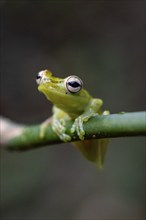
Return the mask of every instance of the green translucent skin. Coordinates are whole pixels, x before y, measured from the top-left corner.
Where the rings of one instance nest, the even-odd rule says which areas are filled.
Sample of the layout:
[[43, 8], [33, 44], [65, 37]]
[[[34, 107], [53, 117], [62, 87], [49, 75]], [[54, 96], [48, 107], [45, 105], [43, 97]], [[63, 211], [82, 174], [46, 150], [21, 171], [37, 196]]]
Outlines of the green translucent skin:
[[[85, 141], [84, 138], [85, 133], [83, 127], [83, 123], [87, 121], [92, 117], [98, 114], [109, 114], [108, 110], [102, 113], [101, 108], [103, 103], [101, 99], [92, 98], [92, 97], [86, 90], [82, 88], [79, 92], [75, 93], [71, 93], [67, 90], [66, 85], [66, 79], [68, 78], [62, 79], [53, 76], [51, 72], [46, 70], [40, 72], [41, 78], [39, 83], [38, 90], [44, 94], [48, 100], [53, 103], [53, 116], [49, 120], [49, 124], [51, 121], [53, 131], [57, 134], [62, 141], [66, 142], [71, 140], [71, 135], [66, 134], [66, 130], [65, 125], [67, 120], [74, 120], [74, 123], [71, 129], [71, 133], [76, 132], [82, 142], [76, 142], [75, 144], [87, 159], [96, 163], [98, 167], [102, 167], [106, 148], [107, 144], [107, 140], [97, 140]], [[45, 128], [48, 122], [48, 121], [42, 124], [42, 128], [41, 135], [42, 135]]]

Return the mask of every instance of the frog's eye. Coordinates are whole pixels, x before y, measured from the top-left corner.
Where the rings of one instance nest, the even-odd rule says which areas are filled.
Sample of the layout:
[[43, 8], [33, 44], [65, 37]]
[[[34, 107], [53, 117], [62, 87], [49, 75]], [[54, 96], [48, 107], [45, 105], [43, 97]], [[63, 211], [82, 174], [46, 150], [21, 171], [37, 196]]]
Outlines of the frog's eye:
[[40, 71], [37, 75], [36, 77], [36, 81], [38, 85], [40, 84], [43, 76], [44, 71]]
[[82, 89], [83, 85], [83, 84], [82, 80], [78, 77], [74, 75], [67, 77], [65, 81], [65, 84], [67, 92], [73, 93], [77, 93]]

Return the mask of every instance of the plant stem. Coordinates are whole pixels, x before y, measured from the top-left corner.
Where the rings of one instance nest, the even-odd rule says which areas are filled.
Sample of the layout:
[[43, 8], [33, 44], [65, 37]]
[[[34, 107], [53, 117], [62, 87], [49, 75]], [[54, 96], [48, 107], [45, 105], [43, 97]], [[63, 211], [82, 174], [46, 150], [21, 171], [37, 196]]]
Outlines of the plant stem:
[[[96, 116], [90, 119], [88, 122], [84, 123], [85, 137], [85, 139], [107, 138], [131, 136], [145, 136], [146, 134], [146, 112], [135, 112], [133, 113], [124, 113], [114, 114], [108, 115]], [[17, 136], [12, 138], [6, 142], [5, 141], [4, 147], [5, 147], [10, 150], [17, 150], [19, 151], [32, 149], [48, 145], [50, 145], [58, 143], [63, 143], [53, 131], [50, 123], [47, 128], [45, 130], [44, 136], [42, 139], [40, 136], [40, 125], [27, 126], [22, 130], [21, 134]], [[76, 133], [75, 134], [71, 134], [70, 131], [71, 125], [72, 127], [73, 122], [69, 121], [71, 122], [67, 122], [66, 127], [66, 133], [72, 136], [72, 138], [71, 142], [76, 141], [80, 140], [79, 139]]]

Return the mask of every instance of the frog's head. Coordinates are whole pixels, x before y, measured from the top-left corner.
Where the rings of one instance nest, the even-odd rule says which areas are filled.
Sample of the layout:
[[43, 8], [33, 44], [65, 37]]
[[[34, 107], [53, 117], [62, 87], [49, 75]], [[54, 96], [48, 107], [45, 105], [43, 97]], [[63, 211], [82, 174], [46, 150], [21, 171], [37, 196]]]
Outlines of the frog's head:
[[38, 85], [38, 90], [43, 93], [47, 98], [48, 99], [54, 104], [62, 103], [62, 104], [68, 100], [69, 102], [69, 99], [73, 101], [74, 97], [76, 100], [81, 96], [83, 84], [82, 80], [78, 77], [74, 75], [72, 75], [64, 79], [58, 78], [53, 76], [51, 72], [47, 70], [42, 70], [44, 71], [41, 71], [37, 74], [36, 81]]

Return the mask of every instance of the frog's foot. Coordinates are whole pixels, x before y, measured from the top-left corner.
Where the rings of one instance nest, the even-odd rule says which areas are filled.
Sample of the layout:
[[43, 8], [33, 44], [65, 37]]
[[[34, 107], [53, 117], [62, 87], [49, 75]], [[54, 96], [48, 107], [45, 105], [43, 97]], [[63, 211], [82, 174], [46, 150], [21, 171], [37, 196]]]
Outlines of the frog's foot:
[[45, 130], [51, 122], [51, 118], [49, 118], [45, 120], [40, 126], [40, 138], [44, 138]]
[[92, 117], [96, 115], [97, 115], [97, 113], [93, 113], [90, 115], [86, 114], [82, 115], [75, 119], [75, 120], [71, 128], [71, 133], [74, 133], [76, 130], [78, 137], [81, 139], [79, 140], [84, 140], [84, 138], [85, 132], [83, 127], [83, 123], [86, 122]]
[[[88, 113], [82, 114], [82, 115], [76, 118], [72, 126], [70, 131], [72, 132], [70, 133], [74, 133], [76, 130], [78, 137], [81, 139], [79, 140], [84, 140], [85, 131], [84, 130], [83, 126], [84, 122], [87, 122], [90, 118], [95, 116], [99, 114], [97, 113], [90, 112]], [[110, 113], [110, 112], [106, 110], [106, 111], [103, 112], [102, 115], [109, 115]]]
[[64, 132], [66, 131], [65, 125], [65, 121], [63, 120], [53, 119], [52, 126], [52, 128], [53, 130], [62, 141], [66, 142], [71, 140], [71, 136], [70, 136]]
[[74, 123], [71, 128], [71, 133], [74, 133], [76, 130], [77, 134], [81, 140], [84, 140], [85, 130], [84, 132], [83, 125], [83, 120], [81, 116], [79, 116], [79, 117], [75, 119]]

